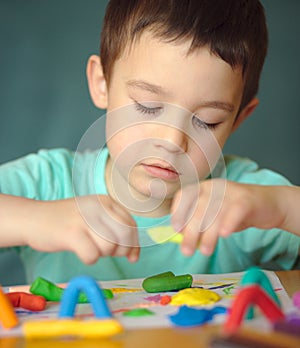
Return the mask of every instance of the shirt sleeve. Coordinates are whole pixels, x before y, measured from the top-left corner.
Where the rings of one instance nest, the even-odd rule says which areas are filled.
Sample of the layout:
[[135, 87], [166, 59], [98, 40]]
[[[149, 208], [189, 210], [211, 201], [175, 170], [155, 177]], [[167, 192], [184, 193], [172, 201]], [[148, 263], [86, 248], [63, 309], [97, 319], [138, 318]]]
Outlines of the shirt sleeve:
[[228, 180], [236, 181], [236, 182], [252, 184], [271, 185], [286, 185], [290, 186], [291, 184], [289, 180], [280, 174], [269, 169], [259, 168], [257, 163], [247, 158], [242, 158], [234, 156], [225, 156], [226, 173], [225, 176]]
[[73, 152], [63, 149], [56, 149], [52, 150], [41, 150], [35, 154], [30, 154], [24, 157], [7, 163], [0, 166], [0, 193], [7, 194], [40, 200], [49, 200], [66, 198], [73, 196], [72, 181], [72, 174]]

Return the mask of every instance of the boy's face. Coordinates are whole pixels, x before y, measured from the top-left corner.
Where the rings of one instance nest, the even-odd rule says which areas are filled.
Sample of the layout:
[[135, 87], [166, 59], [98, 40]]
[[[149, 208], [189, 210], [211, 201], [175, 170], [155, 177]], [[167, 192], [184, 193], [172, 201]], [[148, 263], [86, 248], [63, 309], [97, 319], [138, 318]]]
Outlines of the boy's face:
[[[235, 69], [219, 58], [211, 54], [207, 48], [201, 48], [187, 55], [190, 42], [179, 44], [161, 42], [147, 34], [143, 34], [139, 40], [117, 60], [114, 64], [106, 97], [107, 105], [99, 105], [107, 108], [107, 144], [110, 154], [110, 160], [119, 176], [129, 183], [132, 190], [139, 195], [146, 197], [150, 196], [159, 198], [163, 196], [171, 199], [174, 194], [183, 184], [187, 184], [206, 178], [213, 168], [228, 137], [237, 125], [235, 120], [241, 101], [243, 89], [243, 82], [241, 70]], [[107, 180], [112, 180], [110, 175]]]

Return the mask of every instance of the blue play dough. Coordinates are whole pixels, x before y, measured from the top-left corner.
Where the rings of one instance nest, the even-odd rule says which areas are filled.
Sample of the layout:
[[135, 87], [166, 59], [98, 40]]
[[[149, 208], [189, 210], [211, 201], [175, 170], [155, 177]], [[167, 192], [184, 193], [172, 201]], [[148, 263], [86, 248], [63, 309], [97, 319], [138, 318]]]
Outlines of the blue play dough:
[[77, 304], [79, 295], [82, 290], [85, 293], [93, 308], [94, 312], [96, 318], [101, 319], [111, 318], [112, 315], [109, 309], [102, 291], [100, 287], [96, 281], [92, 277], [88, 276], [79, 276], [72, 279], [69, 283], [66, 289], [64, 290], [60, 306], [60, 309], [58, 317], [61, 318], [67, 318], [65, 317], [73, 318], [75, 315], [75, 308]]
[[177, 313], [169, 316], [172, 323], [178, 326], [195, 326], [203, 324], [212, 320], [214, 315], [227, 313], [227, 308], [220, 306], [215, 307], [211, 309], [198, 309], [190, 307], [185, 305], [180, 307]]

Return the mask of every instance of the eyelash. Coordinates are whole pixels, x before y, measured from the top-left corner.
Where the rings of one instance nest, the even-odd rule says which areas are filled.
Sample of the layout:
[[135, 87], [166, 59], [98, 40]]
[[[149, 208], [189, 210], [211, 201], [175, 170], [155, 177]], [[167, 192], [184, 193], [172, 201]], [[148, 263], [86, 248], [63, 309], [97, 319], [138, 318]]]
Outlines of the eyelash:
[[135, 106], [136, 110], [140, 112], [145, 115], [156, 116], [162, 109], [162, 107], [156, 107], [150, 108], [143, 105], [135, 101]]
[[[143, 105], [135, 101], [134, 103], [137, 111], [140, 112], [145, 115], [152, 116], [157, 116], [157, 115], [162, 109], [162, 107], [156, 107], [150, 108]], [[214, 130], [219, 124], [220, 123], [215, 123], [209, 124], [211, 123], [206, 123], [199, 119], [200, 118], [196, 116], [198, 115], [192, 115], [192, 122], [195, 127], [205, 129]]]
[[197, 117], [197, 115], [193, 115], [192, 118], [192, 122], [195, 127], [204, 129], [215, 130], [220, 123], [206, 123]]

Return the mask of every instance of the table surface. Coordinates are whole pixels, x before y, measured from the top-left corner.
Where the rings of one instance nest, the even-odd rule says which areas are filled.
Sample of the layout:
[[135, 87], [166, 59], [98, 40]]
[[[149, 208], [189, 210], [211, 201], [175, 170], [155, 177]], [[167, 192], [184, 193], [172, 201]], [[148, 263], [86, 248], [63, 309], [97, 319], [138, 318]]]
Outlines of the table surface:
[[[219, 337], [223, 337], [221, 326], [206, 325], [194, 328], [176, 328], [128, 330], [121, 334], [111, 339], [105, 340], [47, 340], [26, 341], [20, 338], [0, 338], [0, 348], [48, 348], [52, 347], [75, 348], [131, 348], [158, 348], [162, 347], [171, 348], [195, 348], [204, 348], [211, 347], [210, 341], [214, 338]], [[283, 347], [291, 348], [300, 347], [300, 340], [294, 337], [272, 332], [272, 334], [265, 334], [241, 329], [241, 335], [250, 339], [256, 338], [260, 340], [256, 347]], [[300, 270], [282, 271], [276, 272], [287, 292], [291, 297], [295, 292], [300, 290]]]
[[295, 270], [291, 271], [277, 271], [276, 273], [278, 276], [285, 289], [289, 295], [291, 297], [295, 292], [300, 290], [300, 270]]

